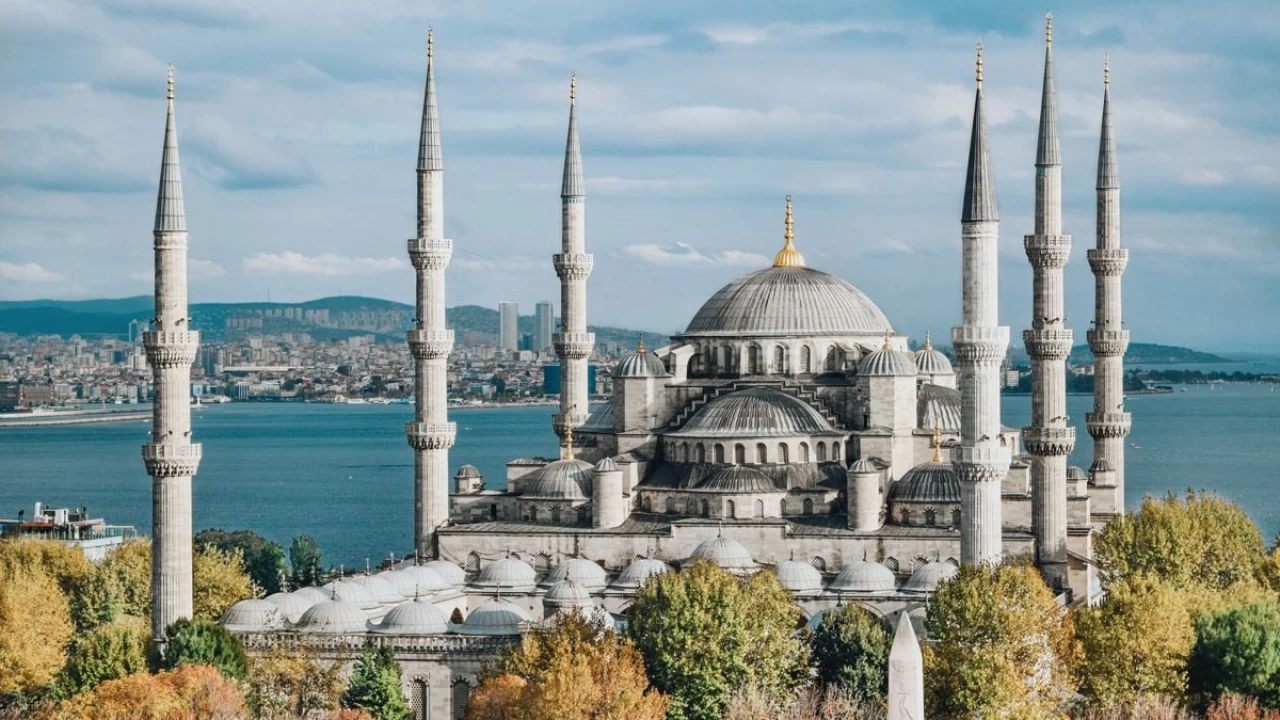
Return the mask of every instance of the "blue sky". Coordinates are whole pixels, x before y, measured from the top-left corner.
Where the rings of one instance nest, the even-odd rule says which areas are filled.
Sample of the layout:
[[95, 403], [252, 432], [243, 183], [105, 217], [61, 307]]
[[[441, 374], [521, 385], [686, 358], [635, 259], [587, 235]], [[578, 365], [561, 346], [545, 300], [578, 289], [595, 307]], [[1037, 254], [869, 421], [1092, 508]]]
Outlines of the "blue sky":
[[[190, 238], [192, 301], [301, 300], [342, 292], [413, 301], [413, 282], [404, 243], [414, 230], [414, 174], [427, 25], [434, 25], [446, 178], [446, 232], [457, 248], [448, 279], [449, 304], [519, 301], [524, 312], [559, 293], [550, 259], [559, 242], [559, 190], [570, 71], [578, 72], [580, 125], [588, 186], [588, 247], [597, 257], [589, 289], [591, 322], [667, 331], [679, 329], [718, 286], [765, 263], [781, 245], [784, 195], [794, 194], [796, 242], [809, 264], [843, 276], [871, 295], [901, 332], [942, 335], [959, 319], [959, 209], [972, 97], [973, 43], [985, 43], [986, 94], [1001, 216], [1001, 314], [1015, 332], [1029, 325], [1031, 273], [1020, 244], [1031, 224], [1044, 10], [1024, 2], [485, 2], [233, 0], [8, 0], [0, 15], [0, 298], [123, 296], [150, 292], [152, 218], [163, 128], [165, 63], [177, 66], [179, 127]], [[1135, 340], [1243, 350], [1280, 349], [1280, 3], [1128, 2], [1072, 2], [1053, 10], [1065, 181], [1065, 225], [1076, 241], [1066, 280], [1069, 323], [1081, 338], [1093, 312], [1093, 284], [1083, 253], [1094, 241], [1094, 194], [1103, 53], [1110, 53], [1123, 195], [1123, 243], [1131, 249], [1123, 312]]]

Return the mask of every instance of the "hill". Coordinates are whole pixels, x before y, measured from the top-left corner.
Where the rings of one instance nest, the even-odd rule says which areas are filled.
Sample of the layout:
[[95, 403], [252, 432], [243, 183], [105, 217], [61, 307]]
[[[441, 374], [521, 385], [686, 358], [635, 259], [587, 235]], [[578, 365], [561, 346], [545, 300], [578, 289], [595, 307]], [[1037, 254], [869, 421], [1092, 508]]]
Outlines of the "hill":
[[[1125, 355], [1124, 361], [1128, 366], [1141, 365], [1145, 366], [1156, 365], [1230, 363], [1235, 361], [1218, 355], [1182, 347], [1147, 343], [1131, 343]], [[1086, 343], [1074, 346], [1068, 360], [1070, 365], [1092, 365], [1095, 360]], [[1029, 359], [1022, 347], [1014, 346], [1011, 350], [1011, 361], [1016, 365], [1029, 366]]]

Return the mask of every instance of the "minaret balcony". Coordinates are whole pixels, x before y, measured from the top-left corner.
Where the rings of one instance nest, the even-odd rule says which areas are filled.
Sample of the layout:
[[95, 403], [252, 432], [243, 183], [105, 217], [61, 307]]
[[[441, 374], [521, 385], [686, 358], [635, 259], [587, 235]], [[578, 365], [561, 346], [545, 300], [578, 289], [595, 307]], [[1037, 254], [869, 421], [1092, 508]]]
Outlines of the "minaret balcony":
[[1053, 456], [1064, 456], [1070, 454], [1075, 445], [1076, 437], [1076, 430], [1072, 427], [1039, 427], [1031, 426], [1022, 429], [1022, 441], [1028, 453], [1034, 456], [1044, 457]]
[[1126, 351], [1130, 341], [1130, 330], [1095, 330], [1086, 331], [1087, 343], [1095, 356], [1116, 356], [1123, 355]]
[[984, 364], [998, 363], [1004, 359], [1009, 343], [1009, 328], [1004, 326], [960, 326], [952, 329], [952, 341], [958, 360], [969, 363]]
[[433, 359], [447, 357], [454, 344], [454, 331], [450, 329], [424, 329], [407, 331], [407, 342], [414, 357], [418, 359]]
[[1059, 361], [1064, 359], [1070, 354], [1075, 335], [1071, 329], [1029, 329], [1023, 331], [1023, 338], [1026, 351], [1032, 359], [1039, 360]]
[[963, 482], [979, 483], [984, 482], [1001, 482], [1007, 474], [1011, 461], [1010, 448], [997, 446], [971, 447], [961, 445], [952, 449], [951, 461], [959, 479]]
[[571, 359], [579, 359], [589, 357], [595, 347], [595, 333], [581, 333], [567, 332], [553, 334], [553, 344], [558, 355]]
[[195, 475], [202, 456], [202, 446], [198, 443], [179, 444], [149, 443], [142, 446], [142, 455], [148, 474], [154, 477], [189, 477]]
[[1113, 249], [1090, 249], [1086, 251], [1086, 256], [1093, 273], [1100, 276], [1113, 276], [1122, 274], [1127, 266], [1128, 256], [1128, 250], [1123, 248]]
[[1069, 258], [1072, 245], [1072, 237], [1068, 235], [1033, 235], [1024, 235], [1024, 248], [1027, 256], [1033, 267], [1040, 269], [1051, 269], [1064, 267]]
[[450, 262], [452, 253], [452, 240], [444, 239], [410, 238], [407, 242], [409, 255], [415, 270], [419, 272], [444, 270]]
[[456, 423], [452, 422], [437, 425], [428, 423], [414, 422], [408, 422], [405, 427], [406, 437], [409, 445], [416, 450], [430, 450], [447, 449], [454, 444], [456, 437]]
[[185, 367], [191, 366], [198, 350], [200, 335], [198, 331], [153, 330], [143, 332], [143, 342], [149, 364], [155, 369]]
[[584, 279], [589, 276], [593, 268], [593, 255], [584, 253], [566, 253], [553, 255], [553, 265], [560, 280]]
[[1085, 415], [1086, 425], [1089, 433], [1094, 439], [1121, 438], [1127, 436], [1131, 428], [1132, 420], [1131, 414], [1126, 412], [1105, 412], [1101, 413], [1091, 412]]

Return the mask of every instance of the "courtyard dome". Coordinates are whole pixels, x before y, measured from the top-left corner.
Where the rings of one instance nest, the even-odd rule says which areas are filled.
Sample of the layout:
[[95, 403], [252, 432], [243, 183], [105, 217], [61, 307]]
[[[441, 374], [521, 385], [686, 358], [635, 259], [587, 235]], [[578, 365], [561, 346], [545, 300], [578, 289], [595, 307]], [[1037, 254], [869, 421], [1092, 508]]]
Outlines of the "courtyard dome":
[[792, 560], [787, 560], [777, 564], [775, 571], [779, 582], [786, 589], [794, 593], [803, 593], [816, 592], [822, 590], [822, 577], [820, 572], [807, 562]]
[[543, 599], [544, 605], [553, 608], [586, 607], [594, 605], [589, 593], [582, 585], [570, 579], [563, 579], [551, 585]]
[[276, 604], [263, 599], [247, 599], [235, 603], [224, 612], [219, 622], [229, 631], [238, 632], [255, 632], [278, 629], [283, 626], [283, 619], [282, 614]]
[[951, 464], [935, 461], [920, 464], [911, 469], [889, 487], [888, 502], [959, 503], [961, 499], [960, 484]]
[[483, 569], [473, 583], [474, 587], [484, 590], [492, 589], [503, 590], [526, 589], [531, 588], [535, 585], [536, 575], [532, 567], [520, 559], [513, 557], [506, 557], [490, 564]]
[[470, 635], [519, 635], [523, 626], [533, 622], [526, 612], [514, 604], [504, 601], [495, 600], [487, 603], [473, 611], [462, 624], [453, 626], [453, 632]]
[[569, 558], [560, 564], [544, 578], [542, 585], [550, 586], [562, 580], [571, 580], [587, 590], [592, 591], [603, 589], [607, 583], [606, 573], [600, 565], [590, 560], [579, 558]]
[[717, 470], [704, 480], [697, 489], [701, 491], [731, 494], [752, 494], [786, 492], [777, 487], [770, 478], [761, 471], [752, 467], [737, 465], [731, 465]]
[[399, 603], [404, 597], [394, 586], [383, 577], [376, 575], [358, 575], [349, 579], [349, 581], [366, 589], [375, 602], [383, 605]]
[[681, 427], [667, 435], [673, 437], [725, 437], [729, 438], [750, 437], [788, 437], [838, 434], [821, 413], [806, 402], [773, 388], [765, 387], [749, 387], [721, 395], [708, 402], [690, 417]]
[[828, 591], [836, 592], [859, 593], [888, 592], [896, 590], [896, 580], [894, 574], [885, 566], [879, 563], [863, 560], [846, 565], [828, 587]]
[[587, 500], [584, 488], [589, 487], [593, 465], [585, 461], [571, 458], [551, 462], [538, 471], [533, 479], [526, 487], [521, 497], [527, 499]]
[[958, 572], [958, 568], [950, 563], [934, 561], [926, 564], [915, 570], [902, 589], [911, 592], [931, 593], [937, 590], [941, 583], [954, 577]]
[[422, 598], [416, 598], [393, 607], [384, 617], [380, 624], [373, 626], [373, 630], [379, 633], [405, 635], [435, 635], [447, 633], [449, 627], [448, 618], [432, 603]]
[[332, 599], [333, 594], [332, 590], [326, 587], [307, 586], [293, 592], [292, 594], [305, 599], [313, 605], [326, 600]]
[[756, 564], [748, 550], [740, 542], [720, 536], [706, 540], [698, 545], [685, 563], [692, 564], [699, 560], [707, 560], [725, 569], [734, 570], [746, 570], [755, 568]]
[[364, 633], [367, 628], [368, 617], [357, 603], [336, 599], [319, 603], [306, 611], [302, 616], [296, 626], [299, 631], [321, 633]]
[[383, 573], [379, 576], [383, 578], [404, 598], [408, 598], [452, 589], [452, 584], [446, 580], [436, 571], [424, 566], [410, 566], [403, 569]]
[[376, 608], [383, 603], [374, 598], [370, 591], [362, 585], [347, 579], [341, 579], [329, 583], [321, 588], [330, 590], [332, 599], [350, 603], [367, 610]]
[[650, 576], [669, 572], [673, 569], [665, 562], [650, 558], [639, 558], [634, 560], [616, 577], [611, 587], [624, 590], [638, 589], [643, 586]]
[[454, 563], [444, 560], [433, 560], [420, 565], [437, 573], [447, 582], [456, 588], [464, 585], [466, 581], [466, 573], [461, 567]]
[[917, 375], [917, 368], [913, 358], [907, 354], [893, 349], [889, 344], [889, 336], [886, 330], [884, 345], [879, 349], [866, 355], [858, 364], [858, 374], [865, 377], [885, 377], [892, 376], [896, 377], [913, 376]]
[[290, 623], [297, 623], [303, 613], [318, 602], [306, 595], [302, 595], [297, 592], [286, 593], [278, 592], [266, 597], [265, 601], [275, 605], [284, 619]]
[[840, 336], [881, 333], [891, 325], [881, 310], [860, 290], [839, 277], [809, 267], [784, 265], [752, 272], [727, 284], [702, 305], [685, 330], [685, 336]]

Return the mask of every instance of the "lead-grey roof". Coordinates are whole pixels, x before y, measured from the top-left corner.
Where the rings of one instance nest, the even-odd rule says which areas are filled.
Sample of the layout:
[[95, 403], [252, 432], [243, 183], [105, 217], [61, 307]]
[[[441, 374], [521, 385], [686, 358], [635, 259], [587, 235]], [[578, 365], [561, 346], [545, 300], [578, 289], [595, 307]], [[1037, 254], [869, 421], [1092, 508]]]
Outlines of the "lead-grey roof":
[[920, 375], [954, 374], [954, 369], [949, 359], [946, 355], [935, 349], [921, 349], [914, 354], [915, 364]]
[[760, 471], [750, 467], [738, 465], [732, 465], [725, 467], [721, 467], [704, 480], [697, 489], [702, 491], [731, 494], [747, 494], [785, 492], [773, 483], [767, 475]]
[[915, 376], [918, 371], [913, 358], [906, 353], [890, 348], [882, 348], [866, 355], [858, 365], [858, 374], [865, 377], [904, 376]]
[[481, 478], [482, 476], [478, 468], [471, 464], [461, 465], [455, 475], [455, 478]]
[[952, 578], [958, 573], [958, 568], [950, 563], [934, 561], [926, 564], [917, 569], [903, 586], [903, 591], [929, 593], [936, 592], [943, 582]]
[[949, 432], [959, 432], [961, 428], [961, 397], [958, 390], [930, 383], [922, 383], [917, 392], [917, 403], [918, 429], [932, 431], [937, 427]]
[[619, 364], [613, 373], [614, 378], [635, 378], [664, 377], [668, 376], [666, 367], [656, 354], [648, 351], [642, 352], [637, 351], [626, 356]]
[[[844, 469], [839, 462], [809, 463], [794, 462], [787, 464], [750, 465], [750, 467], [768, 477], [775, 487], [802, 490], [841, 490], [845, 488], [847, 478]], [[668, 462], [650, 464], [647, 475], [639, 487], [653, 489], [696, 489], [707, 479], [725, 466], [706, 463]]]
[[976, 90], [970, 144], [962, 211], [962, 222], [978, 222], [997, 221], [998, 217], [994, 181], [994, 173], [989, 155], [981, 83]]
[[716, 397], [693, 414], [680, 428], [667, 434], [673, 437], [728, 438], [790, 437], [839, 434], [818, 411], [806, 402], [775, 389], [766, 387], [747, 387]]
[[433, 45], [433, 37], [429, 32], [428, 41], [428, 60], [420, 136], [420, 144], [417, 170], [422, 171], [438, 171], [443, 169], [438, 117], [434, 78]]
[[955, 503], [959, 503], [961, 499], [960, 485], [957, 476], [949, 463], [926, 462], [913, 468], [892, 484], [888, 497], [888, 502]]
[[154, 228], [155, 232], [186, 232], [184, 204], [182, 189], [175, 115], [173, 68], [169, 67], [167, 94], [167, 114]]
[[755, 568], [756, 564], [748, 550], [738, 541], [722, 537], [716, 537], [704, 541], [697, 546], [686, 562], [690, 565], [699, 560], [707, 560], [725, 569], [745, 570]]
[[600, 565], [590, 560], [582, 558], [568, 558], [551, 571], [542, 581], [542, 585], [549, 586], [563, 580], [571, 580], [589, 591], [603, 589], [607, 583], [606, 573]]
[[879, 334], [891, 327], [885, 315], [864, 293], [842, 278], [808, 267], [771, 267], [744, 275], [724, 286], [702, 305], [686, 329], [685, 336], [766, 336]]
[[896, 589], [896, 580], [892, 571], [882, 564], [865, 560], [860, 560], [847, 565], [836, 577], [828, 587], [829, 591], [858, 593], [875, 592], [890, 592]]
[[523, 499], [549, 499], [586, 500], [592, 479], [591, 472], [594, 466], [588, 462], [576, 459], [566, 459], [550, 463], [537, 472], [534, 479], [525, 489], [522, 495]]
[[1118, 162], [1115, 148], [1113, 123], [1110, 105], [1109, 74], [1109, 63], [1104, 70], [1104, 94], [1096, 188], [1100, 190], [1107, 189], [1116, 189], [1120, 187], [1119, 181]]
[[592, 412], [585, 423], [579, 427], [575, 428], [575, 431], [592, 432], [612, 432], [614, 420], [613, 415], [613, 406], [612, 399], [609, 399]]
[[430, 602], [422, 598], [415, 598], [396, 605], [384, 617], [380, 623], [372, 626], [372, 630], [377, 633], [401, 635], [437, 635], [446, 633], [449, 629], [448, 619], [440, 609]]

